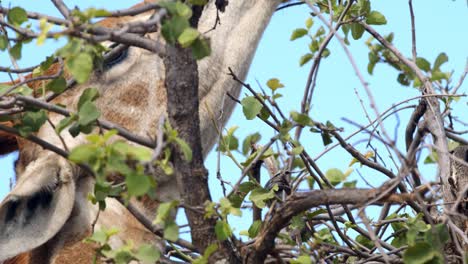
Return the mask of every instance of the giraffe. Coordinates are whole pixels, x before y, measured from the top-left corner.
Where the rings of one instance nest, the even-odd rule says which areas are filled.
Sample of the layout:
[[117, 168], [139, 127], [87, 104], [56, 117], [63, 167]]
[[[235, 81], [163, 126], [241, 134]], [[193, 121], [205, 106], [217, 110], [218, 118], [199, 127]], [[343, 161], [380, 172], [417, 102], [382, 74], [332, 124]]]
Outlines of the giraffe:
[[[90, 233], [91, 227], [97, 217], [96, 227], [116, 225], [123, 230], [109, 243], [114, 247], [122, 245], [125, 239], [132, 238], [135, 243], [151, 242], [160, 246], [155, 235], [141, 225], [120, 203], [108, 198], [106, 210], [98, 214], [98, 209], [87, 200], [87, 194], [93, 190], [94, 179], [80, 168], [58, 155], [30, 142], [19, 140], [20, 153], [16, 168], [18, 182], [0, 205], [0, 261], [14, 257], [9, 263], [89, 263], [94, 249], [80, 241]], [[216, 142], [218, 132], [216, 127], [222, 127], [228, 120], [236, 103], [226, 96], [227, 91], [236, 98], [240, 95], [241, 86], [226, 74], [229, 66], [241, 79], [245, 78], [260, 39], [274, 12], [282, 0], [230, 0], [224, 13], [220, 13], [221, 24], [212, 30], [217, 14], [214, 0], [209, 0], [199, 21], [198, 29], [210, 38], [212, 50], [210, 56], [198, 61], [199, 76], [200, 126], [204, 158]], [[155, 53], [136, 47], [129, 47], [123, 60], [103, 72], [93, 74], [87, 83], [74, 86], [52, 101], [67, 106], [71, 111], [75, 110], [80, 94], [88, 87], [96, 87], [100, 93], [97, 105], [104, 119], [118, 124], [138, 135], [155, 135], [157, 121], [166, 111], [166, 97], [164, 83], [164, 61]], [[147, 12], [136, 16], [104, 19], [99, 25], [114, 28], [126, 23], [147, 20], [152, 15]], [[174, 179], [169, 179], [159, 186], [158, 193], [160, 200], [176, 199], [179, 195]], [[44, 124], [36, 136], [59, 147], [63, 147], [59, 137], [54, 134], [51, 124]], [[82, 135], [74, 138], [65, 131], [60, 134], [70, 149], [86, 142]], [[155, 202], [148, 201], [139, 204], [143, 213], [151, 219], [154, 215]], [[14, 149], [11, 136], [0, 134], [0, 142], [9, 149], [1, 149], [0, 153], [5, 153]], [[56, 124], [64, 117], [50, 112], [48, 116], [52, 124]], [[158, 32], [146, 34], [149, 39], [162, 40]], [[217, 115], [214, 121], [211, 112]]]

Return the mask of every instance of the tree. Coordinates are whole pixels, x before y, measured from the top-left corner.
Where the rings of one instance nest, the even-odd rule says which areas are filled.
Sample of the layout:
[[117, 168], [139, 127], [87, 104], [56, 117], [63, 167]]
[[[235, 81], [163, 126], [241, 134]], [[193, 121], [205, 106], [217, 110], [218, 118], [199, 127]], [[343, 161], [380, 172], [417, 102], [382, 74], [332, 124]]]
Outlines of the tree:
[[[309, 51], [300, 58], [300, 65], [311, 65], [306, 87], [298, 109], [288, 114], [280, 107], [282, 98], [290, 96], [279, 78], [269, 79], [260, 93], [240, 78], [233, 69], [229, 74], [245, 87], [247, 95], [238, 101], [246, 118], [265, 123], [274, 133], [264, 146], [257, 144], [264, 133], [254, 133], [244, 138], [241, 145], [234, 128], [226, 129], [219, 141], [218, 150], [242, 169], [242, 175], [234, 177], [230, 186], [220, 177], [225, 196], [218, 201], [207, 201], [206, 197], [189, 206], [182, 204], [188, 213], [201, 207], [212, 228], [202, 229], [190, 222], [190, 229], [202, 230], [191, 239], [208, 238], [201, 247], [188, 247], [195, 255], [178, 252], [178, 257], [191, 260], [200, 254], [199, 262], [207, 261], [208, 256], [215, 251], [234, 260], [241, 260], [252, 263], [261, 263], [265, 260], [281, 259], [295, 263], [309, 263], [321, 260], [338, 263], [390, 262], [423, 263], [466, 262], [467, 243], [466, 238], [466, 176], [467, 148], [455, 146], [468, 144], [463, 137], [464, 113], [452, 111], [452, 107], [463, 103], [462, 85], [467, 70], [457, 77], [446, 71], [448, 58], [443, 52], [432, 63], [417, 54], [414, 22], [411, 56], [405, 56], [393, 42], [393, 34], [384, 35], [379, 32], [379, 26], [387, 23], [383, 10], [375, 10], [369, 1], [315, 1], [303, 3], [288, 3], [312, 13], [304, 26], [293, 31], [290, 40], [306, 39]], [[357, 134], [367, 139], [365, 147], [356, 147], [351, 140], [354, 133], [346, 137], [342, 128], [337, 126], [335, 120], [328, 121], [313, 115], [314, 91], [320, 78], [318, 67], [335, 51], [330, 48], [331, 39], [337, 41], [345, 52], [343, 59], [351, 61], [371, 106], [361, 105], [370, 123], [362, 125], [353, 120], [347, 121], [358, 127]], [[386, 64], [395, 70], [397, 78], [395, 83], [412, 87], [419, 95], [404, 100], [384, 111], [380, 109], [349, 45], [361, 41], [369, 47], [367, 71], [371, 74], [379, 70], [375, 65]], [[191, 129], [191, 120], [170, 118], [170, 124], [182, 135], [194, 135], [173, 142], [186, 142], [192, 148], [182, 148], [181, 154], [176, 149], [172, 167], [164, 167], [184, 177], [195, 170], [204, 173], [200, 157], [191, 163], [186, 163], [187, 153], [201, 151], [195, 134], [181, 132], [180, 129]], [[335, 168], [321, 167], [310, 153], [317, 146], [308, 143], [320, 137], [324, 147], [317, 158], [335, 148], [342, 148], [352, 157], [347, 161], [340, 160]], [[251, 225], [243, 234], [252, 240], [242, 244], [233, 234], [229, 216], [248, 213], [251, 207], [254, 212], [254, 219], [242, 218]], [[405, 138], [393, 139], [386, 119], [408, 108], [412, 110], [411, 116], [405, 117], [406, 129]], [[364, 172], [363, 181], [374, 174], [383, 175], [387, 178], [372, 184], [378, 187], [356, 188], [357, 182], [346, 180], [353, 170]], [[25, 115], [18, 132], [25, 136], [35, 129], [37, 118]], [[419, 162], [422, 155], [424, 163], [437, 163], [438, 178], [431, 181], [423, 173], [425, 165]], [[200, 194], [190, 191], [194, 184], [200, 184], [207, 190], [207, 182], [197, 181], [181, 187], [187, 201]], [[176, 45], [170, 58], [193, 61], [185, 50]], [[175, 91], [185, 76], [189, 77], [197, 70], [193, 69], [176, 75], [171, 86]], [[13, 58], [20, 47], [21, 38], [13, 39], [8, 49]], [[21, 23], [22, 11], [17, 9], [18, 15], [8, 14], [9, 24]], [[177, 107], [169, 107], [169, 116], [178, 117]], [[264, 185], [266, 173], [273, 175], [270, 184]], [[184, 100], [184, 92], [168, 97]], [[101, 15], [88, 11], [86, 19]], [[411, 21], [418, 19], [413, 14], [410, 0]], [[367, 40], [363, 37], [365, 32], [373, 37]], [[194, 15], [202, 11], [193, 6]], [[424, 149], [429, 149], [429, 155], [423, 157]], [[95, 172], [97, 167], [84, 163]], [[168, 203], [166, 209], [179, 204]], [[188, 102], [197, 96], [187, 96]], [[185, 64], [174, 62], [175, 67]], [[408, 101], [415, 105], [404, 106]], [[266, 169], [260, 170], [263, 161]]]

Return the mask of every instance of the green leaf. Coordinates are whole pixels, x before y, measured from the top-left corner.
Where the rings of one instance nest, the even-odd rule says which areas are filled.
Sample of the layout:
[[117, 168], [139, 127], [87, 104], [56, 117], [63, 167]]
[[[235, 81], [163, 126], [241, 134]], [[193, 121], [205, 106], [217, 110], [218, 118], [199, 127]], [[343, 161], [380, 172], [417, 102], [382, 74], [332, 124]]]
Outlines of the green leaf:
[[448, 73], [437, 71], [433, 71], [431, 77], [431, 81], [439, 81], [445, 79], [445, 80], [449, 80], [450, 78], [450, 74]]
[[262, 108], [259, 115], [260, 119], [264, 120], [268, 120], [269, 116], [270, 118], [270, 113], [266, 107], [262, 107]]
[[430, 64], [425, 58], [419, 57], [416, 60], [416, 65], [421, 69], [426, 72], [429, 72], [431, 68], [430, 69]]
[[330, 229], [326, 228], [322, 228], [324, 229], [320, 229], [318, 232], [314, 233], [314, 237], [316, 240], [316, 242], [325, 242], [334, 244], [337, 242], [335, 242], [332, 234], [331, 233]]
[[184, 18], [189, 19], [192, 15], [192, 10], [188, 5], [181, 3], [183, 2], [177, 1], [175, 6], [177, 14], [178, 15]]
[[48, 69], [54, 64], [55, 58], [54, 56], [47, 56], [45, 60], [40, 64], [40, 68], [42, 71], [46, 71]]
[[284, 86], [280, 81], [280, 80], [276, 78], [273, 78], [267, 81], [267, 86], [273, 91], [277, 90], [279, 88], [283, 88]]
[[89, 101], [93, 101], [98, 98], [99, 94], [98, 90], [95, 88], [88, 88], [84, 91], [83, 91], [82, 95], [81, 95], [77, 105], [78, 109], [80, 109], [84, 103]]
[[[32, 94], [33, 90], [27, 86], [26, 85], [22, 85], [9, 92], [9, 94], [18, 94], [25, 95], [27, 96]], [[9, 84], [4, 84], [0, 83], [0, 94], [2, 94], [4, 93], [11, 88], [11, 85]]]
[[297, 155], [301, 154], [303, 152], [304, 148], [303, 146], [299, 146], [294, 148], [291, 150], [291, 152], [292, 154]]
[[325, 30], [323, 26], [320, 26], [315, 35], [315, 37], [319, 37], [325, 34]]
[[227, 216], [229, 213], [229, 215], [238, 216], [242, 216], [242, 213], [239, 208], [233, 206], [233, 205], [230, 200], [224, 197], [222, 199], [221, 197], [219, 204], [219, 208], [223, 217]]
[[367, 70], [368, 70], [368, 73], [372, 75], [375, 66], [379, 60], [378, 54], [377, 56], [374, 52], [369, 52], [368, 56], [369, 58], [369, 62]]
[[295, 29], [292, 34], [290, 38], [291, 41], [293, 41], [302, 37], [306, 35], [307, 35], [308, 32], [307, 29], [301, 28], [297, 28], [299, 29]]
[[344, 188], [355, 188], [357, 183], [357, 180], [353, 180], [355, 181], [344, 182], [343, 185]]
[[170, 241], [175, 242], [179, 237], [179, 229], [178, 225], [174, 222], [171, 222], [164, 227], [164, 238]]
[[357, 40], [361, 38], [364, 32], [364, 27], [358, 23], [352, 23], [351, 26], [351, 31], [353, 39]]
[[22, 55], [22, 43], [20, 42], [18, 43], [17, 43], [12, 47], [10, 48], [9, 53], [13, 58], [17, 60], [21, 59]]
[[144, 264], [155, 263], [160, 259], [161, 255], [161, 254], [153, 245], [143, 244], [142, 247], [141, 245], [135, 255], [136, 258], [144, 263]]
[[321, 56], [324, 58], [326, 58], [331, 54], [329, 49], [327, 48], [326, 47], [323, 51]]
[[28, 112], [23, 116], [21, 125], [17, 126], [21, 135], [22, 136], [26, 136], [33, 132], [35, 132], [39, 131], [40, 127], [47, 121], [47, 113], [44, 109], [36, 112]]
[[61, 93], [66, 89], [67, 85], [67, 83], [64, 77], [62, 76], [59, 77], [49, 82], [46, 86], [47, 90], [49, 90], [57, 94]]
[[96, 151], [96, 146], [89, 144], [83, 144], [85, 145], [80, 145], [74, 148], [70, 153], [68, 157], [68, 159], [76, 163], [85, 163], [93, 156]]
[[165, 223], [168, 218], [169, 217], [172, 210], [177, 204], [176, 202], [164, 202], [166, 203], [161, 203], [157, 210], [156, 220], [155, 218], [154, 223], [155, 224], [160, 224]]
[[408, 244], [406, 237], [406, 233], [402, 233], [404, 234], [399, 234], [395, 235], [394, 239], [391, 241], [391, 245], [395, 247], [398, 247], [407, 246]]
[[346, 177], [341, 170], [334, 168], [330, 169], [326, 172], [326, 177], [330, 182], [333, 186], [335, 186], [342, 182], [346, 179]]
[[436, 151], [434, 150], [432, 150], [430, 154], [426, 157], [423, 163], [426, 164], [433, 164], [437, 162], [438, 160], [438, 155]]
[[232, 206], [236, 208], [240, 208], [245, 197], [248, 193], [256, 187], [256, 185], [252, 182], [244, 182], [240, 184], [237, 192], [228, 197], [229, 201], [231, 202]]
[[174, 139], [177, 144], [182, 152], [184, 156], [185, 160], [190, 161], [192, 160], [192, 151], [190, 147], [185, 141], [180, 138], [176, 138]]
[[263, 188], [257, 188], [253, 190], [252, 191], [249, 197], [249, 199], [259, 208], [264, 208], [266, 205], [266, 201], [273, 199], [275, 197], [274, 188], [271, 188], [273, 189], [269, 191]]
[[227, 133], [225, 136], [224, 134], [222, 140], [220, 143], [219, 150], [223, 152], [227, 152], [229, 150], [237, 150], [239, 145], [239, 143], [238, 139], [234, 136], [234, 132], [237, 130], [238, 126], [234, 126], [234, 127], [229, 128]]
[[216, 222], [215, 229], [215, 233], [218, 240], [223, 241], [227, 239], [232, 236], [232, 231], [228, 223], [224, 221], [219, 220]]
[[300, 230], [304, 228], [305, 226], [305, 224], [303, 220], [303, 216], [301, 215], [296, 215], [291, 219], [290, 228], [293, 229]]
[[256, 143], [260, 141], [261, 137], [260, 133], [256, 132], [256, 133], [250, 135], [245, 138], [242, 145], [242, 153], [245, 155], [247, 155], [251, 147], [251, 145]]
[[171, 44], [175, 44], [178, 38], [186, 28], [190, 27], [190, 25], [187, 19], [182, 17], [176, 16], [168, 20], [166, 20], [161, 29], [161, 32], [166, 41]]
[[306, 64], [308, 62], [313, 58], [313, 54], [309, 53], [306, 54], [303, 55], [303, 57], [302, 55], [299, 61], [299, 65], [302, 66]]
[[369, 239], [366, 237], [362, 235], [358, 235], [356, 238], [356, 242], [357, 242], [369, 249], [372, 249], [374, 247], [374, 243]]
[[294, 111], [293, 110], [290, 114], [292, 119], [298, 124], [302, 126], [313, 126], [314, 124], [312, 120], [308, 115], [304, 114]]
[[203, 256], [194, 260], [193, 260], [192, 264], [208, 264], [209, 258], [211, 255], [217, 251], [218, 247], [216, 244], [212, 244], [208, 246], [203, 254]]
[[317, 51], [318, 51], [319, 47], [319, 42], [317, 40], [313, 40], [308, 46], [310, 51], [313, 53]]
[[322, 132], [321, 135], [324, 146], [326, 146], [332, 143], [333, 142], [331, 137], [330, 133], [326, 132]]
[[89, 8], [85, 10], [86, 16], [90, 18], [100, 17], [109, 16], [111, 13], [108, 11], [104, 9]]
[[175, 3], [174, 1], [166, 0], [161, 0], [163, 1], [159, 1], [158, 4], [161, 7], [167, 9], [168, 13], [173, 14], [177, 13], [176, 12]]
[[189, 3], [193, 5], [197, 5], [202, 6], [207, 4], [208, 0], [189, 0]]
[[444, 244], [450, 239], [450, 236], [446, 225], [444, 224], [437, 224], [432, 227], [429, 231], [425, 232], [425, 241], [429, 243], [431, 243], [432, 247], [436, 249], [442, 249], [444, 248]]
[[407, 74], [404, 73], [400, 73], [397, 78], [397, 80], [400, 84], [404, 86], [408, 86], [410, 85], [410, 81]]
[[441, 65], [448, 61], [448, 56], [444, 53], [440, 53], [437, 57], [434, 63], [433, 70], [433, 71], [437, 71], [439, 70]]
[[106, 244], [109, 237], [108, 236], [104, 230], [97, 230], [90, 237], [86, 239], [89, 242], [95, 242], [101, 244]]
[[40, 46], [44, 43], [47, 37], [48, 32], [52, 29], [53, 25], [49, 23], [48, 22], [46, 18], [41, 18], [39, 22], [40, 32], [39, 36], [37, 38], [37, 45]]
[[8, 46], [8, 40], [6, 36], [2, 34], [0, 34], [0, 50], [2, 51], [6, 50], [6, 49]]
[[28, 20], [27, 15], [27, 13], [23, 8], [19, 7], [13, 7], [8, 13], [8, 22], [16, 26], [20, 25]]
[[308, 255], [302, 255], [297, 258], [298, 259], [292, 260], [289, 262], [292, 264], [312, 264], [312, 261], [310, 256]]
[[309, 29], [313, 26], [314, 22], [312, 18], [309, 17], [306, 21], [305, 24], [307, 29]]
[[69, 126], [75, 121], [77, 117], [74, 114], [73, 116], [67, 117], [61, 120], [58, 125], [57, 124], [55, 130], [58, 134], [59, 133], [64, 129]]
[[367, 15], [370, 11], [371, 6], [370, 5], [370, 1], [368, 0], [359, 0], [357, 4], [359, 14], [362, 15]]
[[134, 257], [129, 248], [125, 247], [124, 247], [117, 250], [104, 251], [103, 253], [106, 257], [111, 258], [113, 259], [116, 264], [126, 264], [133, 260]]
[[248, 96], [250, 97], [245, 97], [241, 102], [241, 103], [243, 107], [243, 112], [245, 116], [248, 120], [251, 120], [255, 118], [260, 112], [262, 108], [262, 104], [254, 97], [252, 96]]
[[203, 38], [197, 38], [193, 43], [191, 47], [192, 53], [192, 54], [196, 60], [199, 60], [210, 55], [211, 53], [211, 49], [210, 44], [208, 40]]
[[200, 35], [200, 34], [196, 29], [189, 27], [190, 28], [186, 28], [178, 38], [178, 41], [180, 45], [184, 48], [186, 48], [190, 46]]
[[218, 245], [216, 244], [212, 244], [208, 246], [203, 254], [203, 257], [207, 259], [214, 253], [217, 251], [218, 247]]
[[366, 19], [366, 23], [370, 25], [383, 25], [387, 23], [387, 21], [384, 15], [377, 11], [371, 11], [369, 15], [368, 15]]
[[429, 243], [423, 242], [419, 242], [421, 243], [416, 243], [415, 245], [408, 248], [405, 252], [403, 256], [404, 263], [407, 264], [424, 264], [429, 263], [429, 262], [434, 260], [437, 256], [437, 252], [433, 249]]
[[66, 64], [71, 73], [78, 83], [82, 83], [86, 82], [89, 78], [93, 68], [93, 60], [92, 56], [88, 53], [80, 53], [74, 57], [70, 57], [66, 62]]
[[145, 147], [137, 146], [130, 145], [125, 142], [125, 144], [127, 147], [127, 155], [128, 155], [137, 160], [147, 162], [151, 160], [152, 156], [152, 151], [149, 149]]
[[134, 172], [135, 173], [128, 174], [125, 179], [126, 184], [128, 192], [131, 196], [141, 196], [145, 194], [149, 191], [151, 186], [151, 182], [148, 176], [143, 174], [141, 174]]
[[261, 229], [262, 225], [262, 221], [261, 220], [257, 220], [252, 223], [248, 230], [248, 234], [250, 238], [255, 238], [257, 236]]
[[100, 112], [93, 102], [89, 101], [86, 101], [80, 108], [78, 112], [78, 124], [82, 126], [86, 126], [91, 124], [96, 121], [99, 117], [100, 116]]

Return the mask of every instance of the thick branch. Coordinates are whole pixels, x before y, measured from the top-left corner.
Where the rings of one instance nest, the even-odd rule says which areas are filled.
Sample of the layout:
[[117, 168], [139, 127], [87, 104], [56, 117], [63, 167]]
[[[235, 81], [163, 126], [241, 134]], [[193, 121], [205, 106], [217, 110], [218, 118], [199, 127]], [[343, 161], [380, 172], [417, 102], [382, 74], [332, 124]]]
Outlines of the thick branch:
[[[168, 97], [167, 108], [169, 120], [173, 128], [177, 130], [180, 138], [187, 142], [192, 151], [192, 161], [186, 161], [181, 150], [175, 146], [175, 154], [173, 160], [178, 187], [183, 199], [183, 203], [193, 207], [198, 207], [203, 206], [206, 201], [211, 201], [208, 185], [207, 171], [204, 166], [201, 145], [199, 117], [198, 84], [198, 68], [195, 60], [191, 55], [191, 51], [167, 45], [166, 45], [167, 55], [164, 59], [166, 70], [166, 78], [165, 83]], [[215, 220], [211, 219], [205, 220], [204, 215], [190, 210], [186, 210], [187, 217], [191, 228], [192, 241], [196, 248], [201, 252], [209, 245], [217, 240], [214, 232]]]
[[324, 205], [341, 205], [346, 204], [361, 205], [366, 204], [371, 201], [375, 200], [374, 204], [381, 204], [386, 202], [391, 203], [405, 203], [415, 199], [416, 194], [390, 194], [385, 197], [376, 200], [382, 193], [388, 191], [384, 185], [381, 189], [337, 189], [315, 190], [307, 192], [296, 193], [292, 195], [278, 208], [276, 212], [270, 220], [266, 222], [264, 227], [261, 232], [257, 237], [255, 243], [248, 248], [248, 253], [246, 259], [246, 263], [262, 263], [273, 248], [275, 239], [280, 231], [288, 224], [292, 217], [313, 207]]

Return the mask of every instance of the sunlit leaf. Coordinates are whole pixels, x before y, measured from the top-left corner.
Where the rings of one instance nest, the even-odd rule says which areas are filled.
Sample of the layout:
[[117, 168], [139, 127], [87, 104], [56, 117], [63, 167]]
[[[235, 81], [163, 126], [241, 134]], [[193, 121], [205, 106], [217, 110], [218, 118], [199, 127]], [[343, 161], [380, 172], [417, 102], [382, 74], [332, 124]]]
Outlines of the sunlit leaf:
[[448, 56], [444, 53], [440, 53], [437, 57], [434, 63], [433, 70], [433, 71], [437, 71], [439, 70], [441, 65], [448, 61]]
[[61, 76], [49, 82], [46, 86], [47, 90], [49, 90], [57, 94], [61, 93], [66, 89], [67, 85], [67, 83], [64, 77]]
[[160, 251], [157, 249], [152, 245], [145, 244], [141, 246], [140, 246], [138, 250], [135, 255], [136, 258], [141, 261], [145, 264], [155, 263], [160, 259], [161, 255]]
[[384, 15], [377, 11], [371, 11], [369, 15], [368, 15], [366, 19], [366, 23], [370, 25], [383, 25], [387, 23], [387, 21]]
[[299, 65], [302, 66], [308, 62], [313, 58], [313, 54], [309, 53], [306, 53], [308, 54], [304, 54], [303, 57], [302, 55], [299, 61]]
[[188, 27], [190, 28], [186, 28], [178, 38], [178, 41], [181, 46], [185, 48], [189, 47], [200, 35], [200, 34], [196, 29], [192, 28]]
[[295, 29], [292, 34], [290, 38], [291, 41], [298, 39], [306, 35], [307, 35], [308, 31], [306, 29], [302, 28], [297, 28], [299, 29]]
[[221, 221], [217, 221], [215, 227], [215, 233], [218, 240], [223, 241], [227, 239], [232, 236], [232, 231], [228, 223], [220, 220]]
[[273, 91], [277, 90], [279, 88], [283, 88], [284, 86], [280, 81], [280, 80], [276, 78], [273, 78], [267, 81], [267, 86]]
[[69, 58], [66, 62], [66, 64], [71, 73], [78, 83], [82, 83], [86, 82], [89, 78], [93, 68], [93, 59], [91, 55], [87, 53], [80, 53], [74, 57]]
[[10, 9], [8, 13], [8, 22], [16, 26], [20, 25], [28, 20], [27, 14], [25, 10], [23, 8], [19, 7], [14, 7]]
[[164, 238], [170, 241], [175, 242], [179, 237], [179, 229], [178, 225], [174, 222], [171, 222], [164, 227]]
[[243, 107], [243, 112], [246, 118], [246, 119], [251, 120], [255, 118], [260, 112], [262, 108], [262, 104], [254, 97], [252, 96], [248, 96], [250, 97], [245, 97], [241, 102], [241, 103]]
[[357, 40], [360, 39], [364, 32], [364, 28], [361, 24], [357, 23], [352, 23], [351, 26], [351, 31], [353, 39]]

